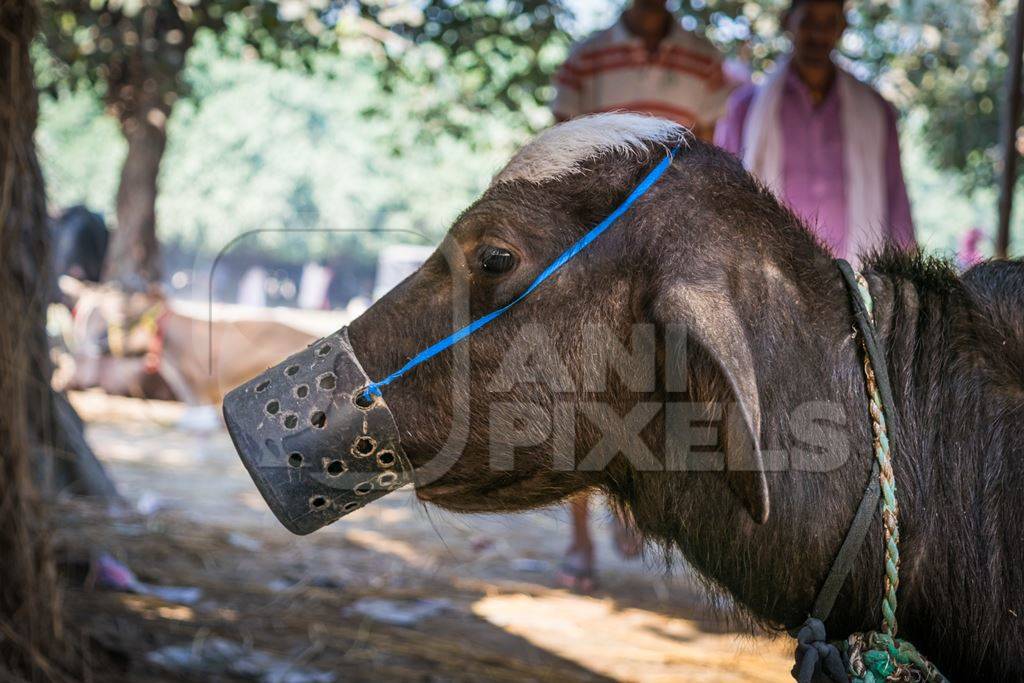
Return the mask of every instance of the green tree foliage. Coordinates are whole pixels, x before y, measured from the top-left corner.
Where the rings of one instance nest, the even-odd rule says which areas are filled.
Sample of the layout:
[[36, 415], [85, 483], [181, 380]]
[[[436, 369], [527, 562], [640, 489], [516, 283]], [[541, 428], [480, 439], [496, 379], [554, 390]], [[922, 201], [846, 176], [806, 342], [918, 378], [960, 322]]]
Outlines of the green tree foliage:
[[[52, 90], [88, 90], [102, 96], [106, 109], [117, 118], [128, 145], [116, 199], [117, 228], [107, 268], [108, 276], [138, 286], [159, 276], [156, 235], [157, 180], [167, 141], [167, 121], [176, 102], [195, 93], [183, 75], [189, 51], [205, 33], [218, 41], [226, 51], [291, 67], [302, 66], [308, 70], [321, 53], [351, 43], [373, 58], [386, 85], [393, 89], [400, 82], [456, 92], [467, 109], [497, 108], [524, 121], [537, 111], [553, 62], [566, 40], [556, 21], [562, 11], [560, 2], [471, 0], [459, 3], [437, 0], [418, 3], [326, 0], [43, 0], [45, 43], [51, 62], [46, 66], [44, 84]], [[465, 133], [465, 122], [448, 116], [448, 107], [431, 107], [431, 97], [417, 99], [416, 116], [435, 122], [435, 129]]]
[[[383, 241], [436, 242], [454, 216], [483, 188], [523, 135], [519, 126], [460, 105], [451, 92], [398, 82], [390, 93], [380, 91], [375, 65], [364, 57], [322, 57], [311, 74], [280, 70], [263, 63], [223, 58], [212, 47], [199, 51], [188, 73], [195, 76], [202, 103], [183, 108], [175, 121], [160, 207], [166, 226], [190, 248], [218, 249], [227, 237], [259, 230], [371, 231], [348, 236], [311, 232], [300, 239], [289, 233], [270, 233], [246, 238], [247, 244], [259, 244], [298, 262], [346, 244], [368, 255]], [[431, 106], [465, 128], [456, 133], [418, 124], [417, 111]], [[409, 231], [397, 236], [386, 231]]]
[[[420, 3], [362, 3], [359, 10], [373, 21], [389, 30], [395, 38], [382, 41], [385, 64], [380, 73], [385, 87], [392, 88], [403, 82], [455, 91], [459, 102], [469, 108], [512, 117], [518, 124], [536, 128], [550, 121], [542, 112], [552, 95], [550, 76], [564, 58], [570, 42], [562, 26], [569, 14], [561, 0], [516, 0], [508, 2], [477, 0], [458, 2], [443, 0]], [[452, 132], [464, 132], [458, 122], [431, 115], [440, 111], [425, 109], [420, 112], [429, 123], [446, 122]]]
[[90, 88], [102, 95], [115, 113], [121, 113], [139, 88], [157, 94], [167, 107], [188, 92], [187, 83], [182, 77], [188, 51], [194, 44], [197, 33], [206, 29], [236, 48], [248, 48], [261, 56], [283, 62], [309, 55], [311, 50], [327, 48], [334, 43], [335, 34], [327, 29], [317, 8], [325, 3], [275, 2], [267, 0], [219, 0], [215, 1], [173, 0], [42, 0], [44, 16], [43, 31], [46, 46], [55, 63], [44, 81], [45, 85], [67, 84], [74, 89]]
[[869, 5], [872, 11], [866, 23], [873, 31], [862, 36], [863, 52], [890, 95], [906, 108], [923, 112], [929, 157], [937, 167], [961, 172], [965, 188], [970, 191], [992, 186], [1001, 168], [998, 144], [999, 122], [1006, 70], [1009, 62], [1006, 45], [1016, 3], [1008, 0], [913, 0], [882, 2], [876, 0]]
[[[368, 56], [321, 56], [309, 72], [279, 69], [262, 61], [226, 56], [215, 41], [201, 38], [192, 53], [184, 76], [195, 96], [180, 103], [169, 125], [169, 144], [161, 173], [158, 206], [163, 241], [207, 259], [238, 237], [235, 248], [274, 253], [274, 257], [297, 263], [347, 251], [369, 260], [382, 242], [435, 243], [460, 210], [487, 186], [492, 175], [527, 134], [516, 120], [479, 111], [458, 102], [457, 91], [398, 81], [390, 92], [380, 89], [376, 64]], [[39, 143], [53, 202], [63, 206], [83, 201], [107, 213], [113, 211], [118, 168], [127, 152], [116, 127], [89, 95], [45, 97]], [[417, 114], [425, 106], [460, 124], [457, 133], [423, 122]]]
[[[859, 77], [875, 81], [885, 96], [905, 112], [914, 112], [919, 119], [929, 160], [938, 168], [958, 173], [967, 192], [991, 187], [1000, 169], [998, 142], [1000, 108], [1008, 59], [1006, 52], [1007, 34], [1016, 6], [1015, 0], [865, 0], [849, 4], [850, 26], [842, 46], [843, 56]], [[692, 0], [682, 3], [682, 20], [688, 27], [703, 31], [724, 50], [748, 58], [757, 72], [771, 67], [788, 46], [778, 21], [789, 0]]]
[[[187, 53], [203, 30], [218, 38], [229, 53], [264, 59], [280, 66], [309, 68], [318, 54], [355, 39], [371, 45], [389, 74], [429, 83], [460, 73], [461, 92], [471, 104], [487, 108], [498, 102], [510, 110], [521, 110], [524, 103], [546, 101], [550, 74], [568, 41], [557, 20], [567, 14], [560, 0], [517, 0], [498, 3], [488, 0], [414, 2], [323, 0], [43, 0], [46, 45], [59, 67], [50, 71], [49, 85], [60, 83], [95, 88], [115, 110], [123, 105], [124, 88], [135, 88], [140, 77], [169, 104], [190, 93], [188, 82], [181, 77]], [[431, 51], [414, 49], [431, 45]]]
[[[169, 124], [171, 134], [159, 201], [162, 235], [185, 246], [255, 228], [300, 226], [438, 229], [483, 183], [493, 166], [527, 132], [548, 124], [549, 77], [569, 46], [564, 2], [433, 1], [231, 0], [43, 0], [48, 9], [47, 36], [53, 57], [43, 79], [67, 106], [46, 109], [54, 119], [41, 137], [42, 151], [75, 150], [77, 166], [52, 158], [47, 167], [61, 188], [65, 179], [95, 200], [123, 181], [98, 167], [100, 158], [126, 158], [125, 143], [112, 141], [101, 149], [96, 141], [115, 129], [94, 118], [96, 104], [66, 95], [68, 87], [107, 95], [106, 108], [113, 112], [108, 91], [147, 26], [158, 26], [152, 73], [162, 78], [170, 63], [174, 76], [158, 89], [166, 105], [183, 100]], [[1005, 65], [1005, 32], [1013, 5], [1009, 0], [867, 0], [851, 5], [851, 26], [842, 48], [844, 60], [861, 77], [873, 80], [908, 116], [908, 172], [920, 215], [949, 216], [928, 202], [930, 188], [942, 188], [945, 198], [967, 191], [973, 198], [954, 214], [985, 227], [998, 163], [998, 116]], [[752, 64], [756, 79], [789, 48], [778, 21], [789, 0], [677, 0], [674, 7], [686, 28], [705, 32], [720, 48]], [[438, 169], [454, 193], [441, 192], [438, 184], [416, 185], [425, 168]], [[258, 209], [255, 197], [230, 194], [250, 181], [275, 203]], [[179, 18], [148, 24], [139, 17], [175, 8]], [[951, 248], [959, 225], [941, 229], [940, 247]], [[283, 246], [300, 258], [316, 249], [288, 242]], [[323, 178], [332, 163], [342, 181], [333, 189]], [[397, 192], [387, 187], [387, 177], [416, 192]], [[287, 135], [293, 154], [274, 151]]]

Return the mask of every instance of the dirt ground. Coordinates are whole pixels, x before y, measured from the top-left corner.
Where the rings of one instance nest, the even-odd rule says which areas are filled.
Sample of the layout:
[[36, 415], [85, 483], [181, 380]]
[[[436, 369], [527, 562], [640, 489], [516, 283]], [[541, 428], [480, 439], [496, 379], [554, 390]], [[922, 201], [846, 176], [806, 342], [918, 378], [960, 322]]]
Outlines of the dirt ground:
[[[257, 680], [263, 683], [327, 683], [331, 681], [764, 681], [789, 681], [792, 641], [751, 635], [722, 616], [722, 608], [709, 603], [682, 564], [668, 574], [657, 551], [642, 561], [623, 561], [613, 552], [605, 513], [598, 520], [600, 587], [592, 596], [577, 595], [558, 588], [553, 574], [568, 538], [567, 517], [562, 509], [516, 515], [455, 516], [419, 504], [410, 491], [399, 491], [309, 537], [293, 537], [271, 516], [221, 429], [201, 434], [176, 428], [183, 409], [179, 404], [115, 398], [91, 392], [71, 396], [88, 424], [88, 437], [131, 505], [130, 510], [110, 510], [79, 503], [64, 505], [58, 543], [73, 585], [66, 598], [68, 613], [86, 632], [103, 681]], [[200, 595], [175, 601], [149, 595], [100, 589], [96, 558], [106, 551], [150, 585], [199, 588]]]

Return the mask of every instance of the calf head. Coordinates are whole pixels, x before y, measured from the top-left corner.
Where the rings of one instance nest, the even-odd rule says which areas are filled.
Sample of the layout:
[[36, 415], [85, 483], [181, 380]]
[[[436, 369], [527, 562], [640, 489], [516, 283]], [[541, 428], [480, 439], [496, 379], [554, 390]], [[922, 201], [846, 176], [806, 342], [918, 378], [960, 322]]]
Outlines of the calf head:
[[[456, 511], [517, 510], [550, 504], [587, 488], [613, 488], [637, 477], [640, 470], [684, 469], [669, 463], [671, 430], [664, 406], [674, 397], [724, 406], [722, 415], [704, 415], [717, 439], [709, 444], [724, 453], [723, 476], [738, 501], [758, 523], [767, 520], [769, 503], [759, 444], [761, 412], [757, 376], [743, 320], [732, 295], [744, 263], [756, 262], [760, 246], [747, 232], [792, 218], [727, 155], [698, 141], [670, 121], [616, 113], [580, 119], [549, 129], [521, 150], [497, 176], [481, 198], [459, 217], [440, 246], [421, 268], [354, 321], [339, 339], [350, 348], [342, 361], [349, 378], [330, 405], [346, 404], [338, 419], [345, 433], [296, 428], [319, 454], [310, 472], [287, 475], [291, 486], [304, 477], [323, 483], [332, 450], [346, 453], [368, 423], [353, 417], [350, 401], [361, 396], [366, 379], [382, 380], [430, 345], [517, 298], [543, 270], [593, 226], [613, 212], [672, 147], [682, 145], [670, 168], [614, 225], [523, 300], [484, 327], [382, 387], [376, 406], [390, 413], [420, 498]], [[230, 394], [224, 405], [239, 450], [262, 447], [250, 433]], [[305, 532], [348, 511], [337, 509], [302, 528]], [[270, 378], [298, 364], [294, 357], [268, 373]], [[316, 374], [314, 355], [297, 365]], [[276, 446], [269, 458], [287, 459], [287, 450]], [[260, 378], [237, 391], [254, 393]], [[331, 492], [317, 501], [330, 508]]]

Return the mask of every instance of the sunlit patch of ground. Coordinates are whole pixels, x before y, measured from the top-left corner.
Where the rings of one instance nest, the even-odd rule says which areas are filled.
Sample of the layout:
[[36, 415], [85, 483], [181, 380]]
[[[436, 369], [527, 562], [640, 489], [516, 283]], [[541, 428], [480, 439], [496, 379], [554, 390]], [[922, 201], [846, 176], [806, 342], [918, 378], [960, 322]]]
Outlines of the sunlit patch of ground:
[[[144, 510], [111, 519], [106, 511], [79, 506], [62, 529], [62, 547], [82, 558], [102, 548], [129, 564], [143, 579], [157, 584], [197, 586], [205, 596], [197, 605], [181, 606], [146, 597], [85, 590], [71, 591], [68, 601], [132, 681], [183, 680], [144, 663], [145, 654], [160, 646], [222, 637], [306, 666], [336, 672], [338, 681], [524, 681], [788, 681], [792, 641], [737, 634], [710, 608], [684, 568], [668, 576], [654, 553], [647, 561], [623, 561], [612, 550], [606, 521], [597, 524], [601, 586], [594, 596], [576, 596], [556, 587], [554, 572], [568, 538], [567, 517], [561, 510], [515, 515], [456, 516], [421, 506], [407, 490], [393, 494], [308, 537], [293, 537], [279, 525], [267, 509], [222, 431], [194, 434], [173, 427], [183, 412], [179, 404], [115, 399], [92, 393], [71, 397], [88, 423], [87, 435], [128, 499]], [[385, 625], [352, 611], [360, 600], [406, 601], [410, 605], [441, 599], [445, 608], [409, 626]]]
[[592, 670], [618, 680], [639, 680], [653, 682], [684, 681], [777, 681], [791, 665], [791, 647], [787, 642], [766, 643], [761, 639], [748, 640], [731, 633], [714, 633], [715, 625], [682, 618], [673, 618], [651, 610], [619, 607], [614, 598], [592, 598], [562, 593], [538, 596], [507, 594], [489, 596], [473, 604], [473, 612], [507, 631], [569, 660], [584, 663]]

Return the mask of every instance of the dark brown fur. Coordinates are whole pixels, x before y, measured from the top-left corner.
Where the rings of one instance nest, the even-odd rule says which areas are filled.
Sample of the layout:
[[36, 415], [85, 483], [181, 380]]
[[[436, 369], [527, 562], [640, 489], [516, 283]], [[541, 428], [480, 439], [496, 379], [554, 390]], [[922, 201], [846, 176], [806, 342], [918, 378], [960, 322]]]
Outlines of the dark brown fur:
[[[693, 142], [656, 186], [606, 234], [528, 299], [489, 327], [384, 389], [413, 463], [422, 469], [418, 481], [421, 498], [460, 511], [516, 510], [553, 503], [585, 488], [602, 488], [629, 510], [648, 538], [680, 549], [692, 565], [760, 622], [778, 630], [802, 623], [849, 525], [867, 482], [872, 456], [863, 371], [848, 295], [831, 257], [795, 217], [752, 179], [734, 158], [704, 143]], [[864, 267], [875, 297], [877, 324], [888, 358], [901, 429], [893, 437], [902, 537], [901, 631], [954, 680], [1024, 680], [1024, 435], [1024, 267], [1018, 261], [980, 265], [961, 278], [943, 262], [885, 252]], [[425, 266], [350, 326], [356, 353], [372, 377], [379, 379], [452, 330], [453, 302], [464, 287], [470, 304], [462, 323], [509, 301], [550, 261], [619, 203], [664, 151], [653, 145], [647, 159], [628, 159], [610, 154], [593, 161], [583, 174], [535, 185], [520, 181], [494, 186], [458, 220], [441, 249]], [[694, 472], [640, 471], [621, 455], [597, 472], [552, 470], [553, 439], [516, 449], [513, 471], [493, 471], [488, 453], [508, 435], [491, 432], [491, 419], [526, 403], [551, 416], [557, 403], [605, 402], [623, 416], [640, 401], [718, 400], [759, 406], [760, 422], [754, 429], [762, 450], [788, 458], [807, 449], [791, 432], [788, 419], [795, 407], [813, 400], [839, 405], [846, 423], [833, 432], [849, 445], [849, 456], [829, 471], [765, 471], [769, 501], [759, 501], [760, 473], [741, 470]], [[540, 383], [520, 383], [499, 394], [487, 390], [508, 350], [520, 344], [522, 325], [529, 322], [545, 324], [551, 343], [538, 350], [537, 362], [559, 361], [577, 381], [591, 357], [583, 332], [585, 323], [602, 323], [626, 341], [633, 323], [653, 323], [659, 333], [657, 385], [646, 391], [630, 390], [614, 375], [606, 391], [583, 394]], [[883, 564], [881, 527], [878, 520], [827, 624], [831, 637], [879, 627]], [[686, 393], [666, 390], [664, 332], [676, 323], [692, 330]], [[505, 276], [491, 276], [479, 269], [476, 252], [482, 244], [502, 245], [518, 254], [518, 268]], [[577, 463], [591, 451], [607, 426], [577, 417], [574, 428]], [[642, 433], [655, 457], [665, 458], [662, 413]], [[739, 435], [720, 425], [720, 442], [726, 453], [739, 452]], [[444, 446], [463, 419], [468, 438]], [[742, 396], [744, 377], [756, 391]], [[547, 424], [530, 425], [543, 437]]]

